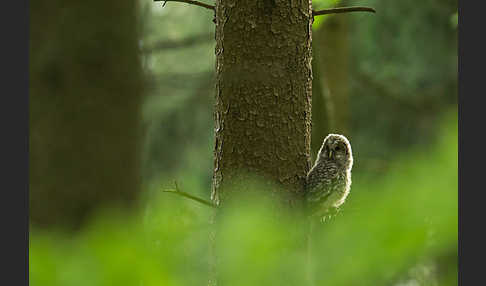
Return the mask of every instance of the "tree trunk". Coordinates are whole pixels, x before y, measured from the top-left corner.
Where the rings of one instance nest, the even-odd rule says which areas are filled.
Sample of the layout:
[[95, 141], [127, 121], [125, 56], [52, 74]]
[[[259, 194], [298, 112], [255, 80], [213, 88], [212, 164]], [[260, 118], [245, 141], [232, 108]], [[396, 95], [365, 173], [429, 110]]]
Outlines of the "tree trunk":
[[263, 0], [259, 1], [241, 0], [218, 0], [216, 4], [216, 60], [217, 83], [216, 90], [214, 168], [212, 198], [218, 204], [225, 200], [230, 185], [240, 176], [250, 174], [265, 178], [267, 182], [276, 183], [287, 201], [292, 204], [303, 192], [303, 184], [310, 165], [311, 95], [312, 72], [311, 65], [311, 27], [312, 21], [310, 0]]
[[[319, 60], [317, 63], [322, 71], [320, 79], [325, 89], [321, 92], [328, 93], [327, 100], [329, 119], [329, 131], [349, 136], [349, 93], [348, 88], [349, 84], [348, 61], [349, 56], [348, 23], [348, 15], [330, 15], [316, 32], [315, 41], [316, 52]], [[320, 138], [321, 142], [325, 138]], [[314, 139], [319, 141], [318, 137]]]
[[318, 151], [320, 148], [325, 137], [330, 133], [332, 125], [332, 109], [329, 90], [325, 84], [325, 81], [322, 69], [323, 69], [320, 59], [320, 46], [317, 45], [316, 36], [314, 33], [313, 50], [313, 59], [312, 63], [313, 71], [313, 79], [312, 86], [313, 84], [312, 103], [312, 133], [311, 148], [312, 158], [316, 158]]
[[137, 9], [135, 1], [85, 1], [69, 2], [59, 0], [46, 3], [39, 1], [31, 3], [30, 67], [30, 221], [37, 225], [60, 225], [68, 227], [78, 227], [94, 209], [102, 204], [123, 202], [131, 203], [139, 191], [139, 128], [142, 80], [141, 67], [138, 56], [136, 17]]

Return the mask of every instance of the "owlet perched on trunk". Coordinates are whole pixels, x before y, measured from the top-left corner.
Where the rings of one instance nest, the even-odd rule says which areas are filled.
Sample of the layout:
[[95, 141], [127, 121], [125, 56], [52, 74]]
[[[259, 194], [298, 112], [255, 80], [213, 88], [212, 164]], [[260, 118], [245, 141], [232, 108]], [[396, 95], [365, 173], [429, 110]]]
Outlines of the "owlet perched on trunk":
[[338, 210], [338, 207], [343, 204], [350, 190], [351, 180], [351, 171], [353, 163], [353, 158], [350, 144], [346, 137], [336, 134], [329, 134], [324, 140], [322, 145], [319, 151], [314, 165], [308, 173], [306, 183], [306, 201], [310, 216], [322, 218]]

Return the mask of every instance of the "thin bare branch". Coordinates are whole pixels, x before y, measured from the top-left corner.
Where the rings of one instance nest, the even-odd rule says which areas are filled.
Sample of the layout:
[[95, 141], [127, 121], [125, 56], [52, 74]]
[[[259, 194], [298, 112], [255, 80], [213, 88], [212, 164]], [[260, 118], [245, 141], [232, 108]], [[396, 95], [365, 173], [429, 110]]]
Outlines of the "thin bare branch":
[[314, 16], [332, 14], [344, 13], [355, 12], [367, 12], [376, 13], [376, 10], [372, 8], [368, 7], [362, 7], [359, 6], [355, 7], [344, 7], [332, 8], [315, 11], [312, 12], [313, 17]]
[[167, 2], [179, 2], [194, 5], [206, 8], [207, 9], [215, 11], [215, 7], [212, 5], [206, 4], [198, 1], [190, 0], [154, 0], [154, 2], [161, 2], [163, 1], [165, 6], [166, 1]]
[[198, 202], [207, 206], [209, 206], [213, 208], [217, 208], [217, 206], [211, 202], [194, 196], [185, 192], [181, 191], [178, 186], [177, 182], [175, 182], [175, 190], [165, 190], [161, 191], [164, 192], [176, 194], [184, 197]]
[[166, 40], [159, 41], [142, 48], [143, 53], [150, 53], [159, 52], [165, 50], [184, 48], [195, 46], [199, 44], [207, 43], [215, 40], [213, 34], [202, 34], [193, 36], [180, 40], [176, 41]]

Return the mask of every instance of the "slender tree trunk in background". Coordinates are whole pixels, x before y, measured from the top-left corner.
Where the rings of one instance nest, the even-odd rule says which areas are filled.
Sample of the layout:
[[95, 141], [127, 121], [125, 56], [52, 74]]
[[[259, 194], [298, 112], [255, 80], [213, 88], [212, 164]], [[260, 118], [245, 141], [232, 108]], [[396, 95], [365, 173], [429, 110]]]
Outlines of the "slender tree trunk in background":
[[214, 167], [212, 199], [218, 203], [224, 201], [228, 187], [235, 178], [247, 172], [262, 177], [281, 186], [284, 194], [291, 203], [302, 193], [304, 180], [309, 167], [311, 120], [311, 84], [312, 80], [311, 57], [311, 0], [295, 0], [291, 1], [273, 0], [252, 1], [248, 0], [218, 0], [216, 4], [216, 62], [217, 82], [215, 113], [215, 132]]
[[315, 158], [319, 149], [320, 148], [325, 137], [330, 133], [332, 125], [332, 109], [329, 91], [325, 85], [323, 72], [320, 64], [320, 46], [316, 45], [316, 40], [314, 36], [313, 47], [313, 59], [312, 63], [313, 73], [313, 79], [312, 86], [313, 84], [312, 105], [312, 135], [311, 146], [312, 158]]
[[139, 127], [142, 86], [141, 64], [138, 57], [137, 6], [135, 1], [83, 1], [69, 2], [59, 0], [47, 2], [31, 2], [30, 65], [30, 215], [32, 224], [41, 226], [58, 225], [77, 228], [96, 207], [104, 204], [133, 202], [139, 191], [140, 182], [139, 171]]
[[[349, 57], [348, 22], [349, 15], [330, 15], [316, 32], [314, 44], [317, 61], [316, 64], [320, 66], [321, 76], [320, 80], [324, 89], [320, 91], [324, 94], [327, 92], [329, 121], [329, 132], [339, 133], [349, 137], [349, 82], [348, 61]], [[315, 138], [312, 139], [321, 143], [324, 138]]]

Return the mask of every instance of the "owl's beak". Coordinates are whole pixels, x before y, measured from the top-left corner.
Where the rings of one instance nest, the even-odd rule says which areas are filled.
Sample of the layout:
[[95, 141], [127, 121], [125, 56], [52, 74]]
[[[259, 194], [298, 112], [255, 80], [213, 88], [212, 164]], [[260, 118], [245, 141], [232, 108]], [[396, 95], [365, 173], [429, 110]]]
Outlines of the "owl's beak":
[[332, 158], [333, 153], [332, 149], [330, 150], [329, 151], [329, 156], [327, 157]]

